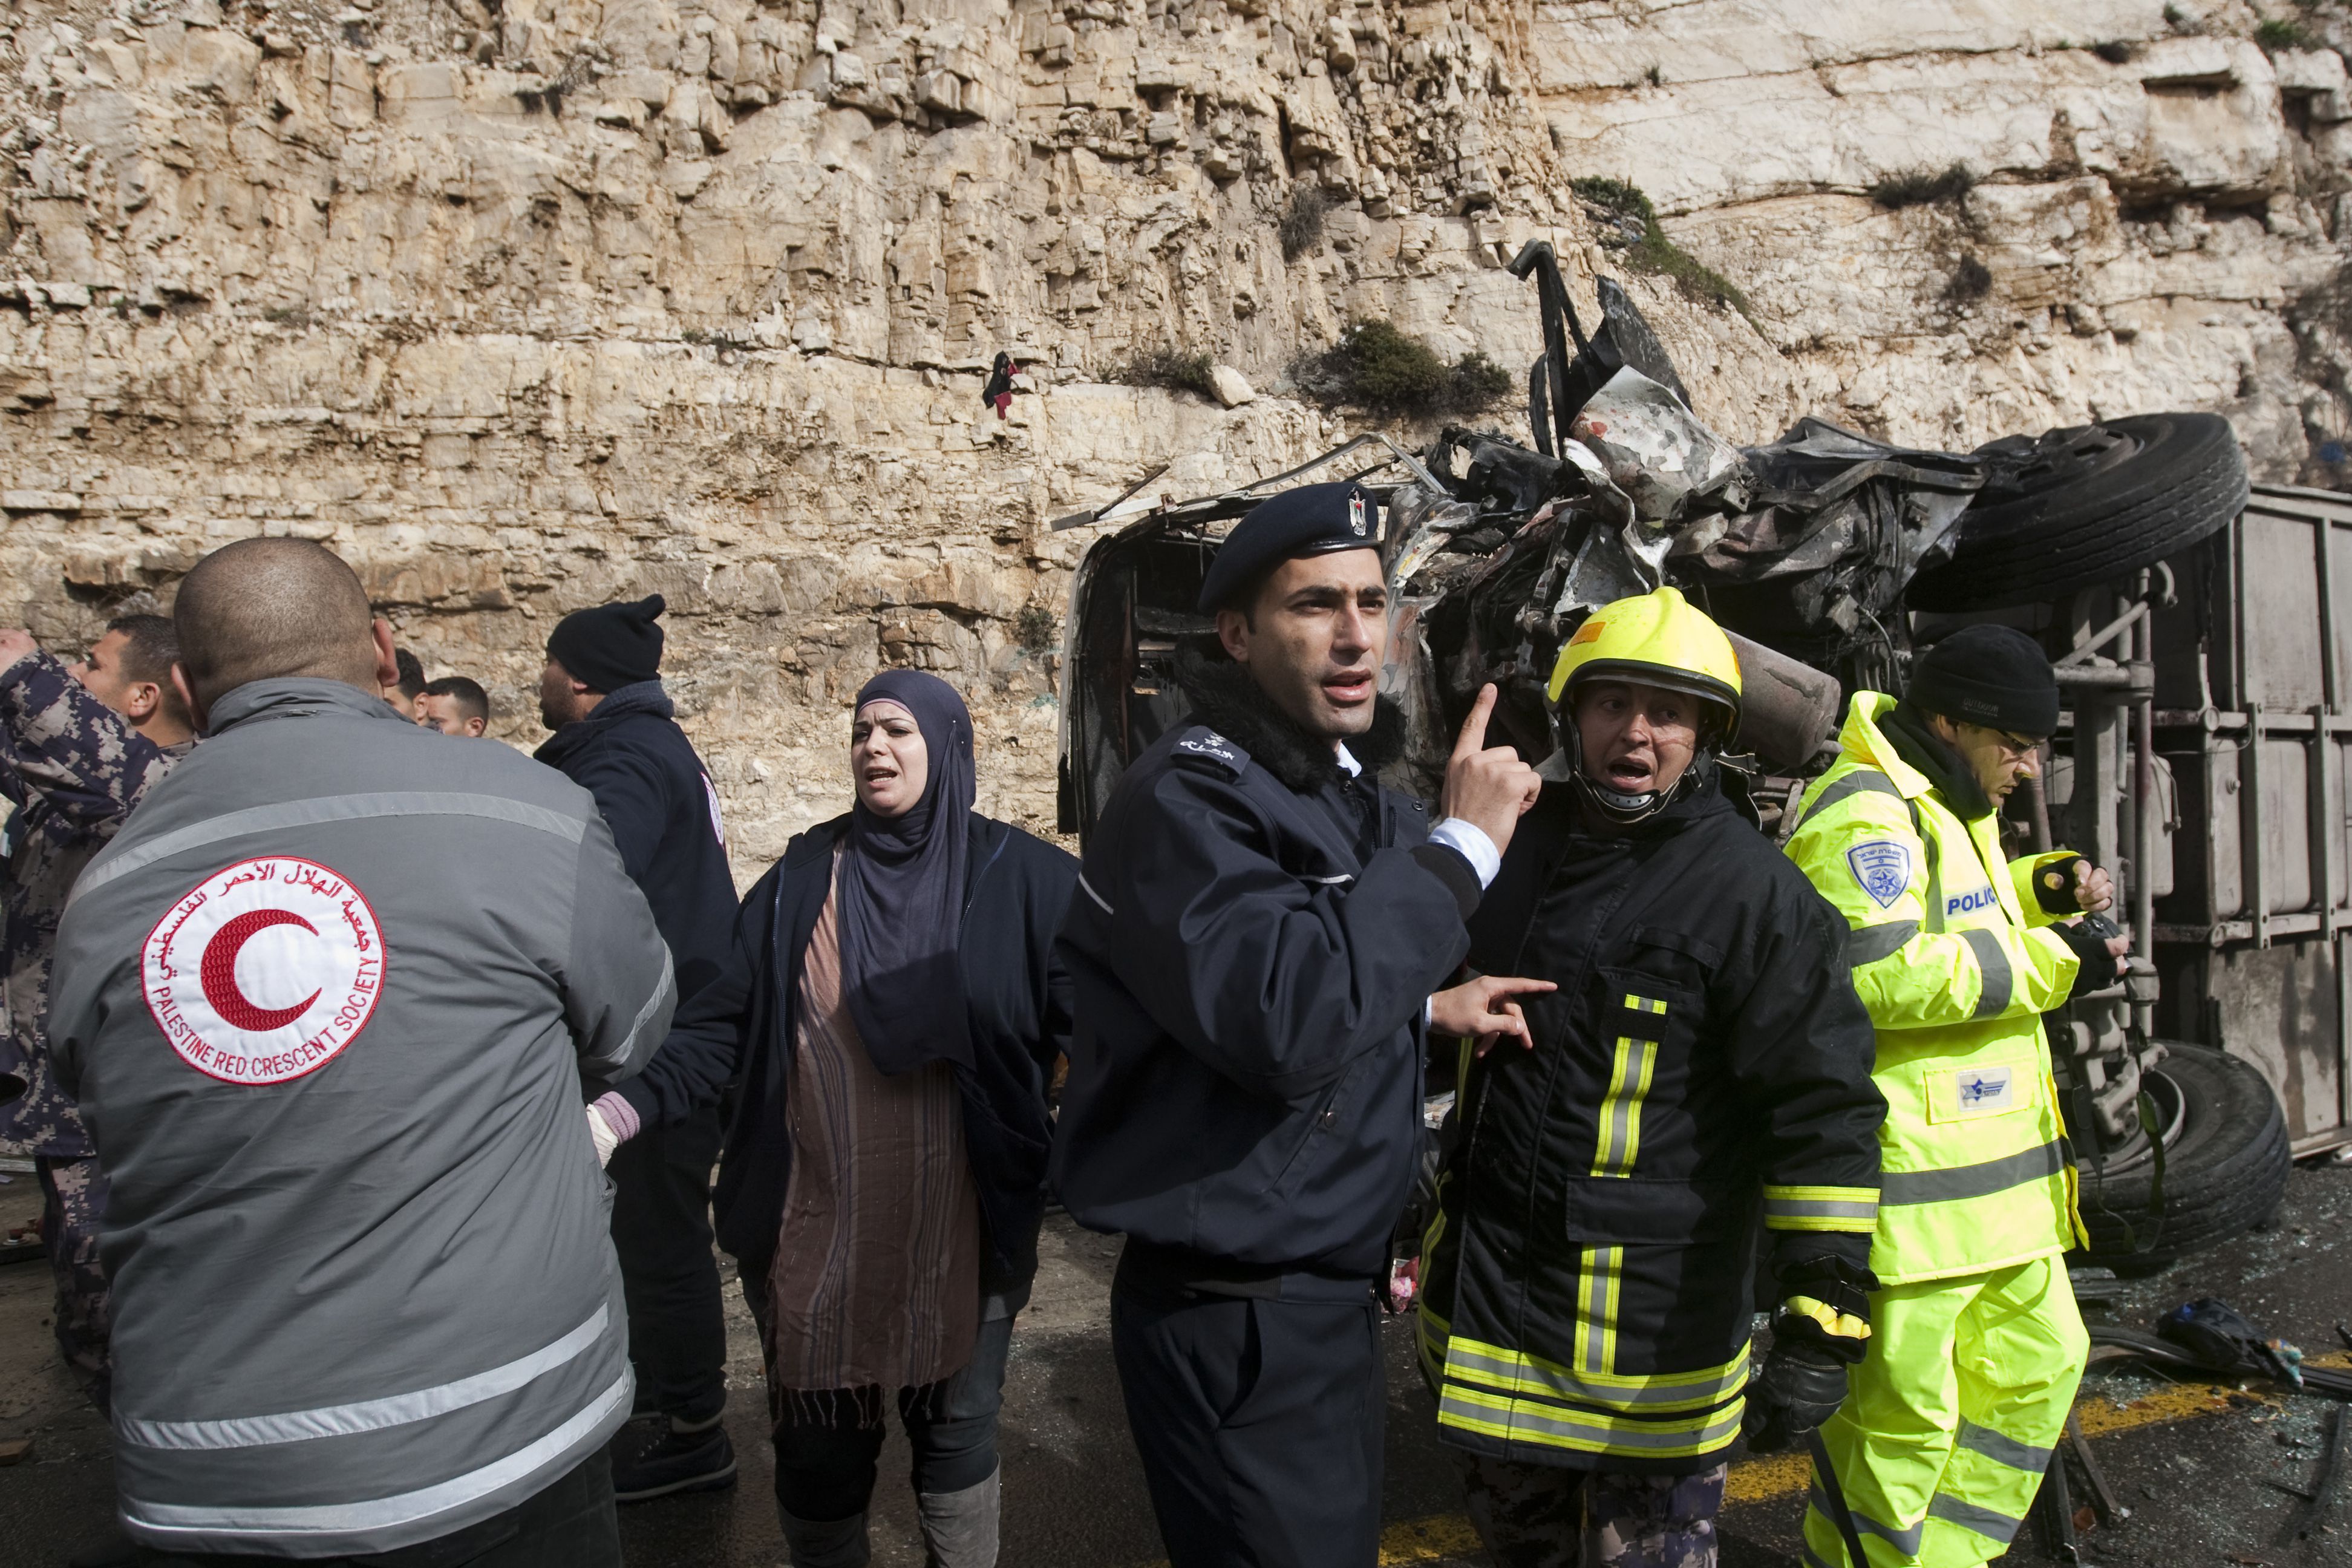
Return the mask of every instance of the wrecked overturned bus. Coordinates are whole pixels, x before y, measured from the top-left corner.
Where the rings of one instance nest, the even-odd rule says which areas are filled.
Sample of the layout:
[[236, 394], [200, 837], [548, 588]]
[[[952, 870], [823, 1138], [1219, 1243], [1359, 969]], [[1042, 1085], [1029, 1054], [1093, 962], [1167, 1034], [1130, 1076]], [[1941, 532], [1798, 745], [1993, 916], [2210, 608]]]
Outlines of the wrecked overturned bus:
[[2127, 975], [2045, 1016], [2095, 1261], [2149, 1271], [2267, 1219], [2278, 1204], [2293, 1158], [2352, 1143], [2343, 931], [2352, 921], [2352, 847], [2342, 790], [2352, 739], [2352, 502], [2326, 492], [2251, 484], [2228, 422], [2210, 414], [2152, 414], [2000, 439], [1966, 453], [1902, 447], [1807, 417], [1769, 444], [1739, 447], [1707, 429], [1633, 297], [1604, 277], [1591, 331], [1573, 308], [1549, 246], [1534, 242], [1512, 264], [1537, 290], [1547, 348], [1528, 372], [1528, 444], [1492, 429], [1445, 428], [1420, 452], [1371, 434], [1223, 493], [1186, 498], [1153, 490], [1154, 472], [1108, 505], [1058, 520], [1056, 528], [1120, 523], [1091, 543], [1075, 574], [1064, 631], [1059, 826], [1087, 835], [1125, 765], [1190, 711], [1173, 674], [1184, 640], [1213, 632], [1194, 601], [1224, 531], [1265, 497], [1303, 482], [1349, 479], [1379, 495], [1392, 622], [1381, 690], [1402, 709], [1412, 739], [1392, 782], [1433, 798], [1452, 736], [1485, 682], [1500, 689], [1491, 732], [1558, 777], [1561, 740], [1543, 684], [1559, 649], [1595, 606], [1671, 584], [1733, 635], [1746, 689], [1728, 784], [1760, 832], [1784, 839], [1801, 793], [1834, 759], [1836, 724], [1854, 690], [1904, 690], [1913, 658], [1961, 626], [1999, 622], [2033, 637], [2054, 664], [2066, 705], [2032, 781], [2003, 808], [2001, 842], [2013, 854], [2071, 847], [2117, 877], [2117, 920], [2134, 938]]

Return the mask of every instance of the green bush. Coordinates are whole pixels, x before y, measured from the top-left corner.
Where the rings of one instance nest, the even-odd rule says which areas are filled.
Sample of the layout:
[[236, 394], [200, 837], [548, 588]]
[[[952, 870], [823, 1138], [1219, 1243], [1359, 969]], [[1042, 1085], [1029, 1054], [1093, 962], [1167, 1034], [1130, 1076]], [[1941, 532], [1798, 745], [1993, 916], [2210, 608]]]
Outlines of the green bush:
[[1476, 400], [1475, 408], [1487, 407], [1510, 394], [1514, 387], [1514, 379], [1506, 368], [1491, 360], [1483, 351], [1473, 350], [1457, 362], [1453, 373], [1462, 395]]
[[1571, 192], [1584, 201], [1603, 208], [1640, 226], [1653, 227], [1656, 221], [1654, 207], [1644, 192], [1630, 182], [1608, 176], [1584, 176], [1570, 180]]
[[1446, 381], [1446, 366], [1430, 346], [1381, 319], [1361, 322], [1341, 339], [1340, 351], [1345, 353], [1351, 400], [1371, 407], [1401, 410], [1425, 408], [1439, 397]]
[[2312, 47], [2315, 40], [2299, 25], [2289, 21], [2273, 19], [2262, 22], [2255, 27], [2253, 40], [2267, 52], [2277, 52]]
[[1625, 237], [1615, 243], [1629, 270], [1668, 278], [1685, 297], [1715, 309], [1734, 309], [1756, 325], [1748, 302], [1736, 285], [1682, 249], [1666, 236], [1644, 191], [1628, 181], [1607, 176], [1588, 176], [1572, 179], [1570, 189], [1578, 197], [1617, 220]]
[[1481, 352], [1473, 351], [1449, 365], [1432, 347], [1384, 320], [1374, 319], [1350, 323], [1332, 348], [1302, 357], [1291, 366], [1291, 379], [1307, 396], [1328, 405], [1349, 405], [1388, 416], [1471, 415], [1489, 407], [1511, 390], [1512, 376]]
[[1891, 174], [1872, 186], [1869, 193], [1873, 200], [1885, 208], [1896, 209], [1911, 205], [1959, 201], [1974, 187], [1975, 177], [1964, 163], [1956, 162], [1943, 170], [1919, 169]]
[[1212, 377], [1213, 357], [1205, 352], [1191, 352], [1165, 345], [1139, 353], [1114, 374], [1112, 379], [1122, 384], [1192, 392], [1209, 399], [1215, 396]]

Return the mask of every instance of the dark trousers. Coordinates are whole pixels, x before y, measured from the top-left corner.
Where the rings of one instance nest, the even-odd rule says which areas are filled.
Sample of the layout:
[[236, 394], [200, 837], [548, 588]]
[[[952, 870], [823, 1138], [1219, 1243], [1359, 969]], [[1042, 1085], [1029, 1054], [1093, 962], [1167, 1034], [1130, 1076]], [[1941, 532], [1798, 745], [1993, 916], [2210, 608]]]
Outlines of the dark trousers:
[[[779, 1413], [772, 1431], [776, 1498], [784, 1513], [810, 1522], [835, 1521], [866, 1512], [877, 1483], [878, 1457], [887, 1436], [881, 1406], [885, 1390], [811, 1394], [783, 1393], [771, 1399]], [[1013, 1318], [1008, 1316], [981, 1322], [972, 1359], [962, 1370], [929, 1388], [898, 1390], [897, 1406], [912, 1451], [911, 1482], [918, 1495], [956, 1493], [985, 1481], [999, 1467], [996, 1436]], [[740, 1271], [747, 1301], [766, 1340], [767, 1285], [772, 1258], [742, 1260]]]
[[1368, 1287], [1362, 1302], [1297, 1301], [1201, 1294], [1139, 1277], [1123, 1266], [1111, 1295], [1112, 1345], [1133, 1435], [1171, 1568], [1372, 1568], [1379, 1556], [1385, 1396], [1377, 1308]]
[[[328, 1559], [304, 1559], [305, 1568], [623, 1568], [609, 1458], [602, 1450], [518, 1506], [451, 1534], [387, 1552]], [[143, 1568], [219, 1568], [245, 1563], [287, 1563], [283, 1556], [250, 1554], [168, 1554], [142, 1553]]]
[[718, 1113], [713, 1109], [677, 1127], [647, 1130], [618, 1148], [607, 1168], [615, 1188], [611, 1231], [622, 1272], [629, 1322], [629, 1352], [638, 1382], [637, 1405], [691, 1422], [715, 1416], [724, 1405], [725, 1326], [709, 1210], [709, 1181], [722, 1136]]

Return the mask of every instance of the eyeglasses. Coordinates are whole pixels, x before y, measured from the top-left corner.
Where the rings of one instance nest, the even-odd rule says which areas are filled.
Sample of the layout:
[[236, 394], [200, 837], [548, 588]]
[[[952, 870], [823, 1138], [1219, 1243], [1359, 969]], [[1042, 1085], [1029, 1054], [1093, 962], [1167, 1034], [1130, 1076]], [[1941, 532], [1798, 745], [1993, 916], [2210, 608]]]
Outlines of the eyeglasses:
[[1986, 731], [2007, 760], [2012, 763], [2023, 763], [2037, 758], [2042, 742], [2037, 739], [2022, 738], [2009, 732], [1987, 727]]

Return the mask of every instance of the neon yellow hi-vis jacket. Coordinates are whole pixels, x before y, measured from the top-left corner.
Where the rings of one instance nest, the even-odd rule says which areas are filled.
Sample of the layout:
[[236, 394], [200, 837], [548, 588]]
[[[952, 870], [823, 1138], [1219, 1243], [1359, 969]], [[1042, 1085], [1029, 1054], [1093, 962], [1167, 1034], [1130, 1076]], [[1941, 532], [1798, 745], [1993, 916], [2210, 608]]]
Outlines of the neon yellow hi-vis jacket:
[[1867, 690], [1853, 696], [1836, 763], [1807, 791], [1787, 853], [1852, 925], [1847, 952], [1855, 986], [1876, 1031], [1875, 1081], [1889, 1107], [1881, 1132], [1883, 1183], [1871, 1267], [1887, 1287], [1989, 1270], [2065, 1251], [2078, 1236], [2072, 1155], [2064, 1138], [2041, 1015], [2068, 995], [2079, 964], [2033, 897], [2032, 877], [2042, 864], [2077, 858], [2069, 850], [2010, 865], [1999, 848], [1995, 813], [1969, 825], [1945, 805], [1925, 775], [1904, 762], [1877, 722], [1895, 699]]

